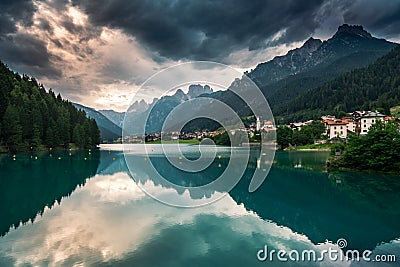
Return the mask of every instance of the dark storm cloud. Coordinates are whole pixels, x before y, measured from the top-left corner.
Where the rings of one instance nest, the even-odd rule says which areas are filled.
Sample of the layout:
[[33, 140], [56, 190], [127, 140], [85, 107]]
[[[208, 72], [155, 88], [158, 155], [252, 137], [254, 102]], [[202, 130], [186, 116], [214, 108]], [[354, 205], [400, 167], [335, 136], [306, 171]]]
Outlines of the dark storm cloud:
[[32, 16], [35, 11], [36, 10], [32, 0], [2, 0], [0, 3], [0, 34], [12, 33], [16, 31], [16, 23], [20, 23], [25, 26], [32, 24]]
[[44, 75], [48, 77], [55, 78], [60, 77], [61, 74], [59, 70], [54, 69], [52, 64], [51, 59], [60, 60], [54, 56], [50, 55], [44, 42], [31, 35], [23, 34], [15, 34], [17, 35], [4, 36], [0, 37], [0, 58], [13, 68], [25, 73], [28, 73], [32, 75]]
[[322, 0], [302, 1], [283, 0], [279, 1], [267, 1], [263, 0], [250, 2], [236, 0], [232, 1], [188, 1], [184, 0], [170, 1], [143, 1], [135, 0], [131, 1], [117, 0], [105, 1], [74, 0], [74, 3], [85, 10], [94, 24], [122, 29], [126, 32], [136, 37], [144, 46], [157, 52], [162, 56], [174, 59], [222, 59], [234, 51], [245, 48], [252, 50], [267, 46], [266, 40], [284, 28], [286, 32], [279, 41], [284, 43], [302, 40], [306, 37], [311, 35], [318, 25], [313, 18], [316, 12], [322, 4]]
[[390, 1], [368, 0], [363, 1], [355, 1], [348, 9], [344, 11], [344, 18], [347, 23], [361, 24], [374, 33], [382, 37], [391, 38], [400, 38], [400, 1]]
[[[52, 68], [50, 60], [53, 56], [49, 54], [49, 53], [44, 42], [33, 35], [16, 33], [17, 31], [17, 23], [26, 27], [32, 25], [32, 19], [36, 9], [32, 0], [8, 0], [4, 1], [0, 1], [0, 59], [12, 67], [22, 72], [34, 75], [42, 75], [44, 74], [49, 77], [60, 77], [60, 72]], [[50, 26], [48, 22], [44, 20], [41, 20], [41, 27], [44, 29], [50, 30]]]

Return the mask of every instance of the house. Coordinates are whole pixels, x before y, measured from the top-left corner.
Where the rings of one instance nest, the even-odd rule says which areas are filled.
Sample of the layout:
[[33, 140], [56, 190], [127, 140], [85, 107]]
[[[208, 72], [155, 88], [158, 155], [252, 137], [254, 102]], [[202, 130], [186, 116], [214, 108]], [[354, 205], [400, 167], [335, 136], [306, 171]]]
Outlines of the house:
[[357, 122], [353, 117], [349, 116], [345, 117], [343, 117], [342, 120], [347, 120], [348, 122], [348, 124], [346, 126], [347, 130], [353, 133], [356, 133], [357, 126]]
[[362, 113], [358, 113], [356, 117], [355, 118], [356, 123], [357, 121], [356, 132], [361, 135], [365, 135], [367, 134], [370, 127], [378, 120], [379, 120], [383, 121], [386, 116], [376, 111], [375, 112], [369, 111], [365, 111]]
[[272, 121], [269, 121], [265, 120], [264, 123], [263, 127], [262, 125], [262, 130], [265, 132], [273, 131], [276, 130], [276, 129]]
[[338, 119], [333, 116], [329, 115], [323, 116], [320, 118], [326, 127], [326, 135], [331, 139], [335, 137], [343, 138], [347, 138], [350, 132], [355, 133], [359, 135], [366, 135], [372, 125], [376, 123], [379, 119], [385, 123], [391, 120], [395, 120], [395, 118], [391, 116], [386, 116], [382, 114], [377, 111], [355, 111], [348, 116], [341, 118], [343, 119]]
[[325, 120], [324, 122], [326, 126], [326, 133], [330, 140], [331, 139], [336, 137], [343, 138], [347, 138], [348, 132], [348, 127], [349, 121], [345, 119], [328, 119], [330, 120]]

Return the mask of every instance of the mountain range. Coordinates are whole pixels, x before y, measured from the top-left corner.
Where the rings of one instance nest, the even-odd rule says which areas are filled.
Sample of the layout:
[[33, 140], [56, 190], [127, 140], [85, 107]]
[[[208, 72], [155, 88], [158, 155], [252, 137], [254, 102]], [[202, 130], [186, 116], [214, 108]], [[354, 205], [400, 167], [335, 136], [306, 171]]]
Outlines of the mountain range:
[[400, 44], [390, 52], [373, 63], [363, 68], [357, 69], [339, 76], [335, 79], [322, 85], [308, 91], [295, 98], [276, 112], [293, 121], [306, 119], [316, 119], [325, 114], [331, 114], [338, 115], [345, 111], [381, 109], [382, 113], [389, 114], [391, 108], [400, 104]]
[[289, 101], [304, 92], [338, 76], [348, 71], [368, 65], [387, 53], [394, 48], [397, 44], [381, 39], [375, 38], [371, 34], [364, 30], [362, 26], [352, 26], [345, 24], [338, 28], [337, 32], [332, 37], [325, 41], [309, 38], [302, 47], [289, 51], [286, 55], [277, 57], [270, 61], [260, 64], [252, 71], [247, 74], [260, 88], [268, 100], [274, 112], [278, 106], [283, 106]]
[[143, 129], [140, 129], [140, 123], [135, 123], [135, 121], [146, 121], [146, 133], [156, 132], [161, 131], [162, 126], [168, 114], [177, 106], [185, 101], [198, 97], [205, 95], [209, 95], [213, 93], [213, 89], [208, 85], [193, 84], [188, 87], [188, 91], [186, 94], [182, 89], [178, 89], [173, 95], [164, 96], [159, 99], [155, 98], [147, 107], [140, 110], [138, 108], [137, 102], [130, 106], [128, 110], [129, 116], [127, 115], [129, 128], [125, 128], [128, 132], [135, 133], [139, 133], [143, 132]]
[[[284, 56], [278, 56], [267, 62], [258, 64], [254, 70], [244, 73], [256, 83], [268, 101], [275, 117], [280, 122], [287, 122], [287, 113], [283, 112], [288, 104], [296, 98], [312, 89], [332, 80], [347, 72], [364, 67], [374, 62], [389, 52], [398, 44], [374, 37], [361, 26], [344, 24], [338, 28], [337, 32], [330, 38], [324, 41], [312, 38], [310, 38], [299, 48], [291, 50]], [[235, 87], [246, 87], [240, 83], [246, 82], [242, 79], [233, 82], [230, 88], [225, 91], [219, 91], [212, 94], [210, 96], [226, 103], [236, 111], [239, 115], [243, 117], [253, 114], [246, 104], [229, 89]], [[206, 120], [198, 120], [198, 123], [192, 124], [192, 129], [196, 129], [208, 128], [212, 123]], [[218, 127], [215, 123], [213, 127]]]
[[[258, 86], [267, 99], [278, 123], [296, 118], [303, 119], [315, 117], [301, 109], [325, 111], [322, 104], [313, 104], [312, 109], [307, 102], [312, 102], [313, 96], [318, 95], [320, 90], [324, 89], [324, 97], [336, 94], [326, 89], [326, 85], [354, 70], [366, 67], [394, 49], [398, 44], [374, 37], [361, 26], [344, 24], [338, 28], [337, 32], [330, 38], [324, 41], [318, 39], [310, 38], [300, 47], [289, 51], [286, 55], [276, 57], [269, 61], [259, 64], [252, 70], [244, 74], [251, 78]], [[147, 119], [146, 132], [159, 131], [168, 113], [182, 102], [197, 97], [206, 96], [217, 99], [226, 103], [243, 117], [253, 114], [247, 105], [230, 90], [235, 87], [244, 87], [244, 78], [234, 81], [228, 90], [215, 92], [207, 85], [191, 85], [187, 94], [178, 89], [174, 95], [165, 96], [160, 99], [155, 99], [149, 104], [143, 101], [136, 101], [127, 111], [131, 113], [129, 117], [132, 121], [141, 119], [147, 111], [152, 110]], [[186, 126], [185, 130], [189, 131], [206, 128], [211, 129], [219, 127], [219, 125], [207, 119], [197, 119]], [[118, 127], [122, 127], [122, 123], [125, 113], [108, 110], [101, 110], [100, 114], [106, 117]], [[348, 104], [338, 106], [333, 110], [347, 112], [355, 109]], [[340, 100], [329, 98], [331, 102], [340, 104]], [[348, 87], [347, 83], [342, 83], [342, 87]], [[100, 127], [104, 127], [101, 123], [97, 122]], [[372, 97], [370, 101], [378, 99]], [[209, 107], [195, 107], [196, 109]]]
[[100, 112], [92, 108], [81, 105], [82, 104], [73, 103], [74, 106], [78, 109], [85, 111], [87, 117], [94, 119], [96, 122], [100, 131], [100, 135], [103, 142], [111, 142], [116, 139], [122, 136], [122, 129], [108, 118]]
[[113, 123], [121, 128], [122, 128], [124, 118], [125, 114], [125, 112], [119, 112], [112, 110], [98, 110], [98, 112], [105, 116], [105, 117]]
[[[134, 102], [129, 108], [129, 119], [133, 121], [131, 131], [141, 133], [140, 129], [134, 127], [138, 125], [135, 120], [143, 119], [149, 109], [151, 109], [148, 120], [146, 131], [153, 132], [161, 130], [161, 126], [166, 117], [172, 109], [181, 103], [199, 96], [211, 94], [213, 91], [211, 87], [207, 85], [203, 86], [199, 84], [194, 84], [189, 86], [187, 94], [182, 89], [178, 89], [173, 95], [164, 96], [159, 99], [155, 98], [150, 104], [143, 100]], [[122, 129], [125, 116], [125, 112], [119, 112], [112, 110], [96, 110], [92, 108], [84, 106], [80, 104], [74, 103], [74, 106], [85, 111], [87, 116], [96, 120], [103, 140], [109, 142], [122, 136]]]

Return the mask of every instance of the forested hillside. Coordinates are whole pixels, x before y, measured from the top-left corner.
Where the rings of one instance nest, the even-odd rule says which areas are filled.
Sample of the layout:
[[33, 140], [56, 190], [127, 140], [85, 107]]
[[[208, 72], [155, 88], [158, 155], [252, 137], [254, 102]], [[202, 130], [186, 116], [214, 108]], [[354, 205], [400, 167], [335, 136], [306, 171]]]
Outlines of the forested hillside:
[[387, 54], [369, 66], [349, 72], [340, 76], [332, 81], [326, 83], [301, 95], [289, 103], [281, 106], [275, 111], [275, 115], [289, 118], [292, 120], [302, 120], [316, 118], [323, 114], [336, 114], [358, 110], [373, 110], [379, 108], [386, 114], [390, 114], [390, 108], [400, 104], [400, 45]]
[[59, 147], [68, 148], [72, 143], [81, 148], [96, 146], [100, 141], [99, 130], [95, 121], [86, 117], [84, 112], [77, 109], [68, 101], [62, 99], [60, 95], [56, 96], [53, 91], [46, 92], [45, 88], [34, 79], [25, 75], [22, 76], [9, 70], [7, 66], [0, 62], [0, 144], [4, 150], [14, 151], [17, 150], [31, 150], [42, 149], [48, 147]]

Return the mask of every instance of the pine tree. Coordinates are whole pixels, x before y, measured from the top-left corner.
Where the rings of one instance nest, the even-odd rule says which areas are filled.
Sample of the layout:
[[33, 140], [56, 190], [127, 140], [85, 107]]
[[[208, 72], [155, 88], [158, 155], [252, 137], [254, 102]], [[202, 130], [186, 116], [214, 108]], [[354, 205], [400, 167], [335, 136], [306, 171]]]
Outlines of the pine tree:
[[8, 106], [5, 112], [3, 120], [3, 135], [7, 146], [12, 147], [21, 146], [22, 144], [22, 127], [20, 123], [19, 117], [18, 110], [14, 105], [8, 105]]

